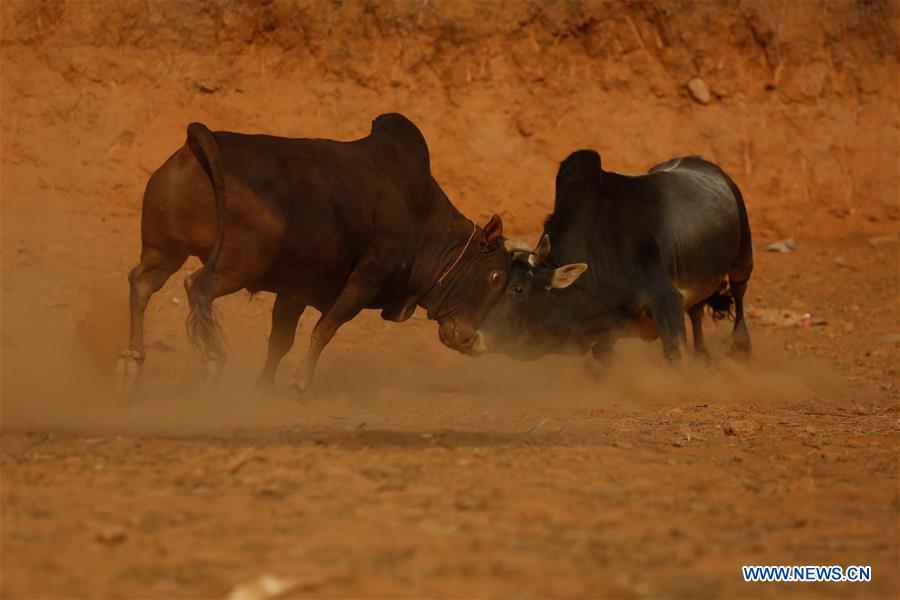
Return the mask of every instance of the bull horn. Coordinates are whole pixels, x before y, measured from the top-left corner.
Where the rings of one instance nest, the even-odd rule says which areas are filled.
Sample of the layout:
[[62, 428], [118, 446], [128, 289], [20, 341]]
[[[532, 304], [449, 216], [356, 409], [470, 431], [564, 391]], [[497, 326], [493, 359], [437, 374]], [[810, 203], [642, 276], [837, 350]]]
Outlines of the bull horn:
[[520, 261], [526, 262], [533, 267], [532, 262], [533, 257], [533, 253], [529, 250], [517, 250], [511, 252], [511, 258], [513, 262]]
[[534, 251], [531, 245], [521, 240], [516, 240], [506, 239], [504, 241], [504, 245], [507, 251], [511, 253], [514, 252], [528, 252], [530, 253]]

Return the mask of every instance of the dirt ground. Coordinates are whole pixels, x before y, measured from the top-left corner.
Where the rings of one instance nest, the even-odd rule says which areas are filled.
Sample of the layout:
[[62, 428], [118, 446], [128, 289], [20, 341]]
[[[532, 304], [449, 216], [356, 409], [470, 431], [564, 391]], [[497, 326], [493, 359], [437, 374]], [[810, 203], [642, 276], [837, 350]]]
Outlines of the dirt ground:
[[[0, 83], [0, 367], [0, 597], [215, 598], [268, 595], [245, 586], [270, 575], [278, 597], [899, 597], [900, 593], [900, 242], [898, 238], [897, 5], [890, 3], [486, 3], [72, 3], [3, 2]], [[497, 356], [470, 359], [440, 346], [435, 325], [420, 312], [401, 325], [365, 313], [344, 327], [323, 355], [315, 387], [302, 403], [289, 396], [284, 382], [298, 363], [316, 312], [304, 314], [297, 346], [282, 364], [276, 394], [260, 394], [252, 385], [264, 355], [272, 296], [241, 293], [217, 301], [232, 351], [226, 374], [213, 389], [204, 387], [184, 332], [185, 300], [181, 284], [194, 259], [153, 298], [147, 314], [148, 361], [141, 393], [125, 400], [114, 391], [112, 368], [127, 339], [127, 271], [139, 258], [140, 193], [148, 175], [182, 142], [186, 123], [201, 119], [213, 128], [347, 139], [365, 135], [372, 117], [389, 110], [404, 112], [420, 125], [431, 147], [435, 175], [451, 199], [472, 218], [499, 211], [512, 234], [533, 238], [551, 207], [556, 163], [576, 147], [597, 147], [607, 168], [635, 174], [678, 153], [699, 153], [724, 165], [745, 192], [757, 252], [748, 298], [755, 355], [746, 364], [727, 358], [728, 323], [710, 324], [713, 359], [667, 366], [657, 345], [622, 341], [614, 365], [602, 373], [586, 358], [552, 357], [526, 364]], [[744, 584], [739, 567], [747, 564], [872, 565], [871, 583]], [[707, 105], [696, 101], [684, 86], [696, 76], [712, 91]], [[764, 246], [789, 235], [798, 242], [792, 253], [765, 253]], [[793, 325], [790, 318], [807, 312], [816, 326]]]

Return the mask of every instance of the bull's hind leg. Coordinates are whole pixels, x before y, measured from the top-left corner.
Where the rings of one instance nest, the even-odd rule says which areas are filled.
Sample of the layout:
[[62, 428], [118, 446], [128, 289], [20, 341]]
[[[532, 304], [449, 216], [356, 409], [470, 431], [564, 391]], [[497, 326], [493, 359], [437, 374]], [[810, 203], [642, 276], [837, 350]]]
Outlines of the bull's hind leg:
[[701, 302], [689, 308], [688, 313], [691, 322], [694, 350], [696, 355], [704, 357], [708, 357], [708, 352], [704, 340], [702, 328], [702, 319], [705, 303]]
[[279, 293], [276, 297], [272, 313], [272, 325], [268, 343], [268, 350], [265, 365], [259, 377], [258, 384], [264, 387], [270, 387], [274, 385], [275, 373], [281, 360], [293, 346], [298, 322], [306, 306], [301, 300], [294, 296], [284, 293]]
[[163, 286], [170, 276], [181, 267], [188, 256], [177, 253], [165, 254], [153, 248], [143, 247], [140, 263], [131, 270], [128, 276], [130, 287], [130, 339], [128, 349], [123, 351], [116, 368], [119, 387], [122, 391], [130, 391], [138, 377], [145, 359], [143, 334], [144, 314], [150, 297]]
[[212, 381], [220, 374], [226, 360], [226, 353], [223, 332], [214, 315], [212, 303], [216, 298], [238, 291], [244, 287], [243, 280], [233, 275], [216, 272], [209, 274], [205, 266], [190, 275], [184, 283], [190, 305], [190, 312], [186, 325], [188, 336], [201, 354], [201, 371], [205, 379]]
[[676, 290], [670, 286], [661, 288], [652, 299], [650, 308], [654, 326], [659, 335], [662, 342], [665, 357], [670, 360], [678, 360], [681, 355], [681, 347], [686, 346], [686, 333], [684, 321], [683, 296]]
[[735, 314], [735, 319], [732, 337], [732, 354], [740, 358], [749, 358], [752, 349], [749, 334], [744, 317], [743, 300], [747, 287], [748, 281], [736, 282], [730, 278], [729, 284], [732, 296], [734, 300]]

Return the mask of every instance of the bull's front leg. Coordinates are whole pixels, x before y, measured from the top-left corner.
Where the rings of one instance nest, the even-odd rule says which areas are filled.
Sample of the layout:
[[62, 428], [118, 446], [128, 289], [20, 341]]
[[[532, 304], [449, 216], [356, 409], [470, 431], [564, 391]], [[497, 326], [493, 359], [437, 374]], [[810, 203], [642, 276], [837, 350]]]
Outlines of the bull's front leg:
[[350, 277], [345, 287], [331, 308], [324, 312], [314, 327], [307, 352], [296, 372], [291, 384], [298, 392], [303, 393], [309, 388], [312, 383], [317, 363], [322, 352], [340, 326], [354, 318], [374, 297], [378, 289], [377, 285], [373, 279], [358, 275], [356, 271]]
[[302, 300], [287, 293], [277, 293], [272, 313], [272, 323], [265, 365], [258, 379], [258, 386], [265, 388], [274, 387], [276, 371], [279, 363], [292, 347], [294, 342], [299, 320], [306, 307]]
[[593, 344], [591, 347], [591, 353], [595, 361], [603, 367], [607, 367], [611, 364], [614, 354], [614, 349], [616, 338], [614, 331], [607, 331], [595, 336]]
[[659, 289], [652, 295], [650, 303], [650, 311], [653, 324], [660, 337], [662, 343], [664, 356], [671, 361], [681, 359], [681, 348], [686, 346], [686, 331], [684, 319], [684, 300], [682, 294], [675, 289], [670, 284]]

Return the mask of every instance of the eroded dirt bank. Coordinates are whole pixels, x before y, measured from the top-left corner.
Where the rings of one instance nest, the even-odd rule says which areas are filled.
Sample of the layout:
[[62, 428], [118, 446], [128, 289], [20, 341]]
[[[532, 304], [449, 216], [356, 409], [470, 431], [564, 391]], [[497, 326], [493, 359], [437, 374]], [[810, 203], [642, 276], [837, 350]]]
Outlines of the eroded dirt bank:
[[[238, 585], [269, 573], [290, 581], [290, 596], [769, 597], [898, 597], [898, 402], [900, 251], [898, 225], [897, 14], [896, 3], [464, 3], [137, 3], [3, 2], [0, 56], [0, 229], [2, 408], [0, 596], [7, 597], [225, 597]], [[264, 355], [272, 298], [239, 294], [218, 301], [233, 355], [223, 384], [210, 392], [201, 384], [183, 328], [185, 267], [154, 297], [147, 315], [148, 373], [143, 394], [127, 404], [114, 393], [110, 372], [126, 338], [127, 270], [137, 261], [140, 196], [147, 177], [183, 140], [185, 124], [200, 119], [213, 128], [347, 139], [366, 134], [372, 117], [384, 111], [403, 111], [420, 125], [430, 144], [435, 175], [456, 205], [478, 219], [498, 209], [513, 234], [533, 236], [551, 206], [556, 163], [577, 147], [597, 148], [607, 168], [635, 174], [670, 156], [694, 152], [723, 164], [745, 192], [759, 255], [749, 295], [756, 357], [746, 365], [726, 358], [727, 323], [713, 329], [714, 362], [667, 367], [656, 346], [625, 342], [611, 371], [598, 372], [587, 359], [555, 358], [524, 364], [493, 356], [475, 361], [445, 350], [423, 314], [400, 326], [366, 314], [344, 327], [323, 357], [316, 387], [305, 404], [256, 393], [251, 385]], [[740, 565], [755, 564], [872, 564], [872, 584], [754, 585], [741, 583]], [[770, 325], [775, 309], [811, 314], [828, 324], [808, 328]], [[295, 369], [316, 314], [309, 310], [279, 380]], [[790, 254], [763, 253], [763, 246], [787, 235], [798, 240]], [[710, 96], [703, 105], [685, 87], [694, 77], [704, 80]]]
[[[778, 234], [884, 227], [889, 218], [897, 219], [897, 67], [896, 4], [888, 2], [598, 3], [569, 2], [229, 3], [69, 3], [49, 1], [3, 3], [3, 151], [7, 161], [4, 195], [28, 195], [35, 203], [59, 205], [59, 196], [79, 196], [82, 209], [134, 212], [145, 179], [183, 139], [186, 123], [199, 118], [214, 128], [348, 139], [365, 134], [374, 115], [396, 109], [420, 123], [433, 150], [436, 174], [460, 207], [479, 216], [496, 207], [518, 228], [530, 232], [552, 198], [553, 166], [577, 147], [597, 148], [609, 169], [640, 173], [659, 160], [695, 152], [724, 166], [745, 190], [755, 225]], [[707, 106], [692, 99], [685, 86], [698, 76], [710, 89]]]

